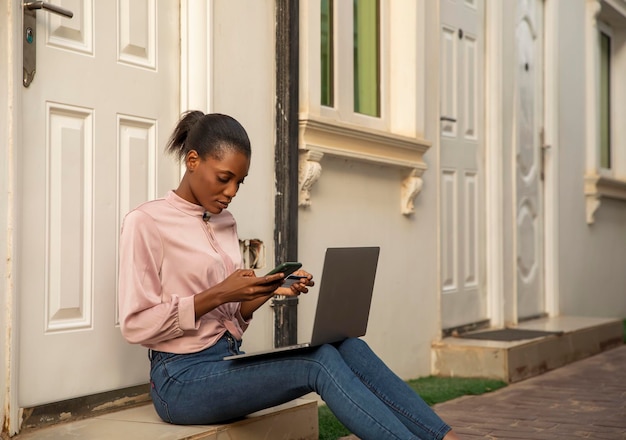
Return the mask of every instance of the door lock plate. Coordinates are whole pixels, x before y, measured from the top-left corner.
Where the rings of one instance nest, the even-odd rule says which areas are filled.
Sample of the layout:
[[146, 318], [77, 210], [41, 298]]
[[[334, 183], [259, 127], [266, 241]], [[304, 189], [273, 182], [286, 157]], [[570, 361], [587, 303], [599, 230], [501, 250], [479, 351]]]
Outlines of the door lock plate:
[[33, 80], [36, 72], [36, 30], [37, 26], [36, 19], [36, 10], [43, 9], [63, 16], [69, 18], [73, 17], [73, 12], [55, 5], [41, 1], [32, 1], [23, 4], [23, 83], [24, 87], [29, 87]]

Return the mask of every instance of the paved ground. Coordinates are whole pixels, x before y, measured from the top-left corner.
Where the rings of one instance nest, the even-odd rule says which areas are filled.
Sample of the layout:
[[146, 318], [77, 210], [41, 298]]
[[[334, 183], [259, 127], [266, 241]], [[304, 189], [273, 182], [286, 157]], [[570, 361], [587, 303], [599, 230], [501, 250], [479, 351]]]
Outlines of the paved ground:
[[489, 439], [506, 440], [529, 439], [554, 440], [577, 438], [618, 440], [626, 438], [626, 345], [515, 384], [489, 394], [462, 398], [436, 405], [435, 410], [464, 439]]
[[[574, 438], [620, 440], [626, 439], [626, 345], [509, 386], [489, 394], [464, 397], [436, 405], [435, 410], [465, 440], [483, 439], [496, 440], [561, 440]], [[343, 439], [358, 440], [354, 435]]]

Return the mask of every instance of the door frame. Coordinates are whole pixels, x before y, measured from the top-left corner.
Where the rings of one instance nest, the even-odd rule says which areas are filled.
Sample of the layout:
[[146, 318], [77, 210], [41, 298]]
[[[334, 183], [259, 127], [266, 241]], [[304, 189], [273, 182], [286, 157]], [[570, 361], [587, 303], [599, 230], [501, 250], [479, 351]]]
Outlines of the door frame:
[[[488, 312], [492, 327], [501, 327], [517, 323], [517, 294], [514, 288], [515, 266], [515, 257], [506, 254], [515, 250], [506, 246], [505, 239], [506, 234], [515, 232], [513, 225], [506, 226], [505, 209], [515, 208], [502, 201], [506, 196], [503, 186], [505, 175], [509, 168], [502, 146], [507, 144], [504, 134], [504, 124], [502, 107], [504, 103], [503, 88], [503, 64], [505, 60], [503, 46], [504, 30], [502, 24], [505, 16], [504, 5], [500, 2], [486, 2], [485, 70], [486, 74], [485, 120], [486, 226], [489, 233], [486, 238], [486, 281]], [[558, 25], [558, 12], [555, 0], [543, 0], [544, 25], [542, 31], [544, 35], [543, 61], [544, 65], [543, 111], [544, 144], [551, 146], [545, 153], [545, 179], [543, 185], [544, 199], [543, 214], [544, 308], [550, 317], [559, 314], [558, 251], [558, 212], [556, 202], [558, 191], [558, 144], [557, 81], [558, 65], [556, 61]], [[513, 279], [509, 281], [507, 274], [513, 269]]]
[[0, 110], [0, 117], [5, 123], [0, 125], [0, 153], [4, 160], [6, 173], [2, 174], [0, 202], [0, 234], [6, 244], [0, 251], [0, 256], [3, 262], [0, 274], [4, 289], [0, 289], [0, 300], [4, 303], [3, 312], [0, 316], [1, 343], [3, 347], [1, 360], [5, 368], [5, 374], [0, 376], [0, 383], [3, 391], [0, 395], [1, 413], [4, 429], [12, 435], [18, 427], [17, 423], [22, 413], [17, 407], [17, 395], [14, 391], [17, 387], [17, 354], [19, 336], [15, 330], [19, 328], [17, 324], [17, 297], [13, 277], [13, 268], [16, 263], [15, 243], [16, 205], [14, 196], [16, 179], [16, 166], [15, 153], [21, 145], [21, 133], [22, 125], [18, 117], [21, 113], [21, 67], [22, 49], [21, 51], [22, 5], [21, 0], [10, 0], [0, 5], [0, 16], [6, 17], [6, 26], [0, 32], [0, 55], [9, 61], [2, 65], [0, 73], [0, 102], [6, 102], [6, 106]]
[[504, 145], [502, 103], [503, 103], [502, 90], [503, 77], [502, 73], [503, 57], [503, 50], [502, 45], [503, 33], [501, 24], [504, 14], [504, 9], [501, 2], [486, 2], [485, 7], [485, 157], [485, 188], [486, 230], [492, 232], [486, 235], [486, 288], [488, 316], [492, 327], [501, 327], [505, 320], [504, 305], [510, 298], [505, 298], [504, 277], [504, 226], [503, 185], [502, 185], [504, 162], [502, 145]]
[[558, 251], [559, 245], [558, 184], [559, 169], [558, 165], [559, 143], [558, 100], [558, 64], [557, 61], [558, 49], [559, 14], [557, 0], [544, 0], [544, 61], [544, 145], [549, 146], [544, 153], [544, 251], [544, 289], [546, 301], [545, 308], [548, 316], [553, 317], [559, 315], [560, 311], [559, 302], [559, 270]]
[[[14, 268], [18, 263], [15, 242], [18, 225], [15, 198], [15, 171], [17, 166], [16, 153], [22, 146], [21, 132], [23, 128], [21, 95], [23, 90], [22, 79], [22, 45], [21, 30], [23, 25], [22, 0], [10, 0], [0, 4], [0, 16], [7, 17], [5, 26], [0, 29], [0, 55], [9, 62], [0, 66], [0, 102], [7, 102], [6, 106], [0, 108], [0, 120], [7, 122], [0, 125], [0, 153], [5, 167], [0, 175], [0, 241], [7, 244], [0, 248], [0, 260], [6, 263], [0, 265], [0, 304], [4, 303], [0, 317], [0, 343], [3, 347], [0, 363], [4, 365], [6, 373], [0, 376], [0, 417], [3, 422], [3, 428], [10, 436], [19, 433], [23, 409], [18, 406], [17, 380], [19, 340], [18, 309], [18, 290], [13, 281]], [[212, 78], [211, 74], [212, 4], [201, 0], [180, 0], [180, 32], [181, 36], [180, 85], [180, 105], [179, 112], [188, 109], [196, 109], [208, 112], [211, 107]]]

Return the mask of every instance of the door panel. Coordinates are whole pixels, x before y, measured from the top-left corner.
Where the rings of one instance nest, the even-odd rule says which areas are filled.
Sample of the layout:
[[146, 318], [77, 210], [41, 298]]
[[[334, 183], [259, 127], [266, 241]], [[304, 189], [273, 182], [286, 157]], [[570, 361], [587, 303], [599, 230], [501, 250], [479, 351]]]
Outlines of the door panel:
[[519, 19], [516, 30], [517, 50], [516, 132], [516, 195], [517, 199], [516, 218], [517, 233], [516, 237], [517, 257], [517, 318], [522, 319], [537, 316], [545, 313], [545, 305], [543, 275], [543, 191], [541, 177], [542, 150], [540, 136], [543, 118], [543, 43], [542, 2], [538, 0], [519, 0]]
[[484, 114], [484, 5], [482, 0], [441, 0], [441, 130], [440, 134], [441, 156], [441, 210], [442, 324], [445, 329], [487, 320], [486, 296], [484, 284], [485, 249], [484, 244], [485, 225], [482, 153], [484, 136], [483, 132]]
[[168, 0], [134, 0], [104, 1], [74, 0], [55, 3], [75, 12], [72, 19], [61, 18], [42, 11], [37, 12], [37, 71], [31, 86], [22, 90], [23, 119], [22, 147], [18, 155], [19, 221], [16, 284], [19, 294], [19, 406], [27, 407], [144, 383], [149, 379], [146, 349], [126, 343], [119, 332], [117, 308], [117, 245], [121, 220], [128, 210], [141, 202], [163, 194], [177, 184], [180, 172], [174, 160], [162, 157], [163, 148], [179, 114], [179, 4]]

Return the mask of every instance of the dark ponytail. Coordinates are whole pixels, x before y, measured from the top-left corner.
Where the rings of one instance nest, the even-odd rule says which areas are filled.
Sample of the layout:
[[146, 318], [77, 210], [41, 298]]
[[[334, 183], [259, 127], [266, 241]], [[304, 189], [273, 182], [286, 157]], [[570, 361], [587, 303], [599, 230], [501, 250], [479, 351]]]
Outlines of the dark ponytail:
[[250, 159], [251, 153], [250, 142], [247, 133], [241, 124], [232, 117], [218, 113], [208, 114], [193, 109], [182, 114], [166, 146], [166, 151], [182, 160], [190, 150], [195, 150], [201, 158], [212, 157], [221, 159], [223, 153], [227, 148], [241, 153]]

